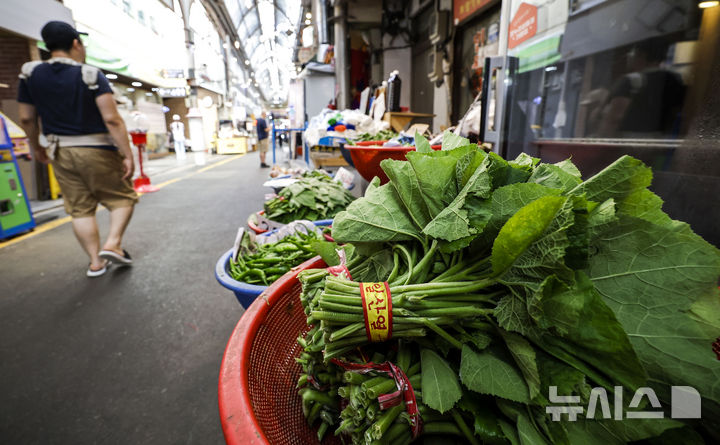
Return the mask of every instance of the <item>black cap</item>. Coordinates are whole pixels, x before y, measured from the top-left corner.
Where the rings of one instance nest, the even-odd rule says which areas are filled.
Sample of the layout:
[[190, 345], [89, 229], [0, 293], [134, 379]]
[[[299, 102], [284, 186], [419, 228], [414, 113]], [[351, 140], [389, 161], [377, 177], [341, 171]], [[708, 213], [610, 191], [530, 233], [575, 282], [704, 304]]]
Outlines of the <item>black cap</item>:
[[73, 40], [80, 40], [80, 34], [87, 35], [87, 33], [79, 32], [68, 23], [60, 21], [50, 21], [41, 29], [41, 35], [46, 46], [49, 51], [60, 50], [69, 50], [72, 46]]

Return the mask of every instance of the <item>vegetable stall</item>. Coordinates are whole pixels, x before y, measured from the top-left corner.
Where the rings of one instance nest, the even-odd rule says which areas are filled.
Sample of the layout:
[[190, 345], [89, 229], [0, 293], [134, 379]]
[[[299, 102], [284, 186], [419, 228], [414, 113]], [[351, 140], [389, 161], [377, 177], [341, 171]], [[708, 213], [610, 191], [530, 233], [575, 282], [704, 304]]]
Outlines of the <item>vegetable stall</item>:
[[[720, 439], [720, 299], [718, 289], [720, 251], [662, 211], [662, 200], [650, 191], [652, 169], [626, 155], [586, 181], [570, 160], [551, 165], [524, 154], [509, 162], [447, 132], [438, 152], [421, 136], [416, 134], [416, 151], [407, 152], [405, 161], [386, 159], [380, 165], [390, 181], [382, 185], [375, 178], [363, 196], [334, 217], [332, 236], [342, 247], [322, 250], [321, 258], [288, 273], [268, 289], [268, 303], [256, 301], [238, 327], [260, 324], [254, 317], [293, 310], [292, 329], [279, 326], [286, 349], [274, 352], [286, 365], [275, 370], [273, 394], [305, 420], [286, 419], [288, 432], [302, 429], [324, 443], [614, 444], [717, 443]], [[235, 443], [242, 419], [228, 420], [230, 389], [246, 392], [226, 369], [234, 352], [230, 342], [220, 375], [221, 414], [228, 443]], [[246, 396], [247, 414], [259, 437], [272, 444], [277, 425], [255, 415], [252, 395]], [[253, 379], [253, 352], [247, 353], [247, 379]], [[247, 337], [247, 348], [262, 348]]]

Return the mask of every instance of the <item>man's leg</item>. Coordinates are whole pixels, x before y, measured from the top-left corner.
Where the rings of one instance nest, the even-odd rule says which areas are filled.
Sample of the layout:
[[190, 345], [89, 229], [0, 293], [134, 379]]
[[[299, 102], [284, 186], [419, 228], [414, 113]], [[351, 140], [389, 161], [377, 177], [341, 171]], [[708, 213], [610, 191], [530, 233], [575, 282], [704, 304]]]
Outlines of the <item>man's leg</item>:
[[110, 227], [108, 237], [103, 246], [103, 250], [111, 250], [123, 256], [122, 239], [123, 235], [128, 225], [134, 210], [134, 206], [127, 206], [125, 207], [120, 207], [110, 211]]
[[90, 258], [91, 263], [90, 264], [91, 269], [96, 270], [101, 269], [105, 262], [99, 257], [100, 243], [98, 228], [95, 216], [93, 216], [73, 218], [72, 223], [73, 230], [79, 242]]

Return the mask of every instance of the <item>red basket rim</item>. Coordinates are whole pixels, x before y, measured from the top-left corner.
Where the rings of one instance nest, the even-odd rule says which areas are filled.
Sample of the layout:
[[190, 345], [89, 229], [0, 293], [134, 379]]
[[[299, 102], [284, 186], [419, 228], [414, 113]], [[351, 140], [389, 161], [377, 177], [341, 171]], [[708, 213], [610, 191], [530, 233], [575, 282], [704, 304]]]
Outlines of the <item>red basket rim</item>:
[[[393, 150], [400, 151], [400, 150], [407, 151], [413, 151], [417, 148], [414, 146], [404, 146], [386, 147], [378, 146], [356, 145], [346, 145], [345, 148], [351, 150], [368, 150], [389, 151]], [[436, 151], [441, 150], [442, 146], [440, 145], [432, 145], [431, 148]]]
[[293, 269], [276, 281], [255, 300], [245, 312], [239, 321], [230, 337], [223, 355], [218, 383], [218, 402], [223, 434], [228, 445], [270, 444], [259, 425], [252, 409], [248, 386], [248, 362], [253, 341], [268, 312], [282, 295], [291, 290], [296, 283], [298, 273], [305, 269], [325, 267], [323, 260], [318, 255]]

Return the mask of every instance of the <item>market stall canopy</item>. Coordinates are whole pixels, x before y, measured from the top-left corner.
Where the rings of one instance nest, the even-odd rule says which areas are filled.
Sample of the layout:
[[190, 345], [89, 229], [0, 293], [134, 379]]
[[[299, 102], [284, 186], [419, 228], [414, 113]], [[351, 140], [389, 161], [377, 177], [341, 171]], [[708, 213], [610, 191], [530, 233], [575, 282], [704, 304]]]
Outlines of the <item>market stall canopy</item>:
[[244, 62], [254, 74], [254, 79], [266, 99], [274, 104], [282, 104], [287, 98], [290, 79], [295, 73], [292, 57], [296, 39], [295, 31], [299, 28], [301, 17], [301, 2], [290, 0], [223, 0], [239, 37], [238, 44], [242, 46], [249, 60]]

